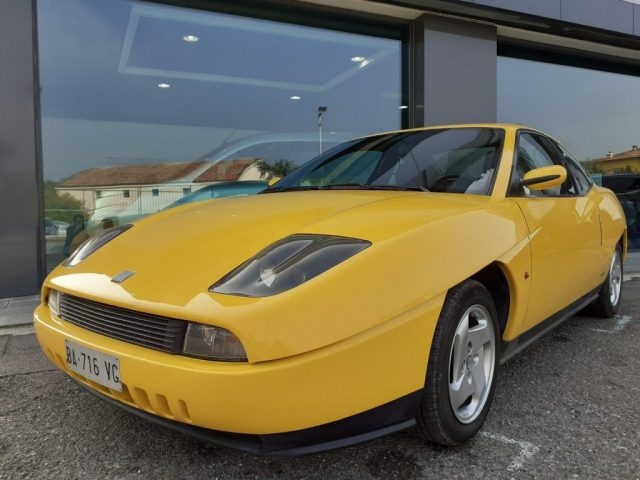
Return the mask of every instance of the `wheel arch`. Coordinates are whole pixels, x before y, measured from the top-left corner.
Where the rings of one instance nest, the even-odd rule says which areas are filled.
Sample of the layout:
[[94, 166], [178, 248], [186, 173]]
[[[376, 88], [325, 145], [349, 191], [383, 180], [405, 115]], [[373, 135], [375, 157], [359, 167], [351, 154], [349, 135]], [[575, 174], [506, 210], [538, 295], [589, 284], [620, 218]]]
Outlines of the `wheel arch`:
[[482, 269], [470, 277], [484, 285], [487, 289], [492, 297], [498, 314], [498, 320], [501, 336], [507, 325], [509, 319], [511, 304], [511, 293], [507, 276], [498, 262], [493, 262]]
[[620, 246], [623, 260], [627, 255], [628, 241], [627, 234], [627, 230], [626, 228], [624, 232], [621, 236], [618, 242], [619, 247]]

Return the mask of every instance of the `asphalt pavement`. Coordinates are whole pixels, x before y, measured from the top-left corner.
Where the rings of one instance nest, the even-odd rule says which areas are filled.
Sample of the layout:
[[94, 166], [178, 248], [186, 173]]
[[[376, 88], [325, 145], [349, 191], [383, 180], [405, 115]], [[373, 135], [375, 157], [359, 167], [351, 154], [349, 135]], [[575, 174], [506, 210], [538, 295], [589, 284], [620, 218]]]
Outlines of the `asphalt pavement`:
[[496, 396], [486, 424], [478, 436], [464, 447], [444, 448], [425, 443], [405, 432], [353, 447], [297, 458], [256, 456], [208, 444], [146, 422], [93, 397], [53, 367], [39, 351], [35, 337], [29, 330], [0, 329], [0, 479], [36, 478], [191, 479], [443, 479], [495, 478], [500, 479], [558, 479], [573, 478], [640, 479], [640, 358], [638, 347], [640, 336], [640, 278], [625, 281], [620, 315], [611, 320], [576, 316], [519, 355], [499, 370]]

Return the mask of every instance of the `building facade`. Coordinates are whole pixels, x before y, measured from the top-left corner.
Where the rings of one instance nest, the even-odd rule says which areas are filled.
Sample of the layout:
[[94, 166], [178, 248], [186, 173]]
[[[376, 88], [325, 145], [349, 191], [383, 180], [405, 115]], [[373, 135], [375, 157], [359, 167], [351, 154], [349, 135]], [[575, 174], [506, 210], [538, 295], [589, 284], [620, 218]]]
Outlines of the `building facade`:
[[607, 174], [636, 173], [640, 173], [640, 149], [637, 145], [633, 145], [629, 150], [615, 153], [613, 152], [608, 152], [604, 157], [593, 160], [593, 165], [599, 172]]
[[[45, 274], [58, 261], [64, 228], [78, 214], [90, 220], [105, 192], [117, 192], [125, 203], [133, 205], [143, 190], [171, 191], [172, 198], [188, 194], [194, 183], [192, 176], [143, 183], [100, 178], [99, 170], [151, 172], [163, 165], [201, 165], [246, 158], [297, 165], [345, 139], [379, 131], [446, 123], [503, 121], [523, 123], [544, 130], [565, 144], [581, 160], [594, 160], [640, 143], [640, 2], [633, 0], [405, 0], [383, 1], [349, 0], [275, 0], [249, 1], [179, 0], [148, 2], [130, 0], [2, 0], [0, 8], [0, 298], [36, 293]], [[72, 186], [83, 170], [94, 173], [91, 186]]]

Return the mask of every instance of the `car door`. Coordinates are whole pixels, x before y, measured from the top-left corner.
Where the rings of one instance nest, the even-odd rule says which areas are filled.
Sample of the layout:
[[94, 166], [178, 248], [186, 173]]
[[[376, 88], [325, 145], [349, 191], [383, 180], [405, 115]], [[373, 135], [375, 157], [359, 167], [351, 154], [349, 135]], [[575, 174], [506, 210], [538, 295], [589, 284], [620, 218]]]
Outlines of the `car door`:
[[[595, 189], [586, 178], [574, 179], [573, 166], [568, 166], [555, 142], [536, 132], [522, 130], [518, 132], [515, 163], [512, 173], [510, 194], [521, 209], [529, 228], [532, 256], [531, 287], [529, 305], [525, 319], [525, 331], [566, 307], [598, 286], [603, 280], [600, 224], [598, 215]], [[519, 181], [526, 172], [532, 169], [556, 164], [567, 167], [567, 180], [559, 187], [542, 191], [534, 191], [521, 186]]]

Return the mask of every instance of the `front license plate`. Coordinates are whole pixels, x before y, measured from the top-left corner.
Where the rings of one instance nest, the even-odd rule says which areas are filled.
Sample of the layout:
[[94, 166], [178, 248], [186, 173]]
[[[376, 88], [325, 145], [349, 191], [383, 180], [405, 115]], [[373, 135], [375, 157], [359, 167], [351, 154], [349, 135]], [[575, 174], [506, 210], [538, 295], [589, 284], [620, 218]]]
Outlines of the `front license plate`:
[[97, 383], [114, 390], [122, 392], [122, 385], [120, 379], [120, 373], [119, 358], [77, 344], [65, 339], [66, 355], [67, 364], [71, 370]]

